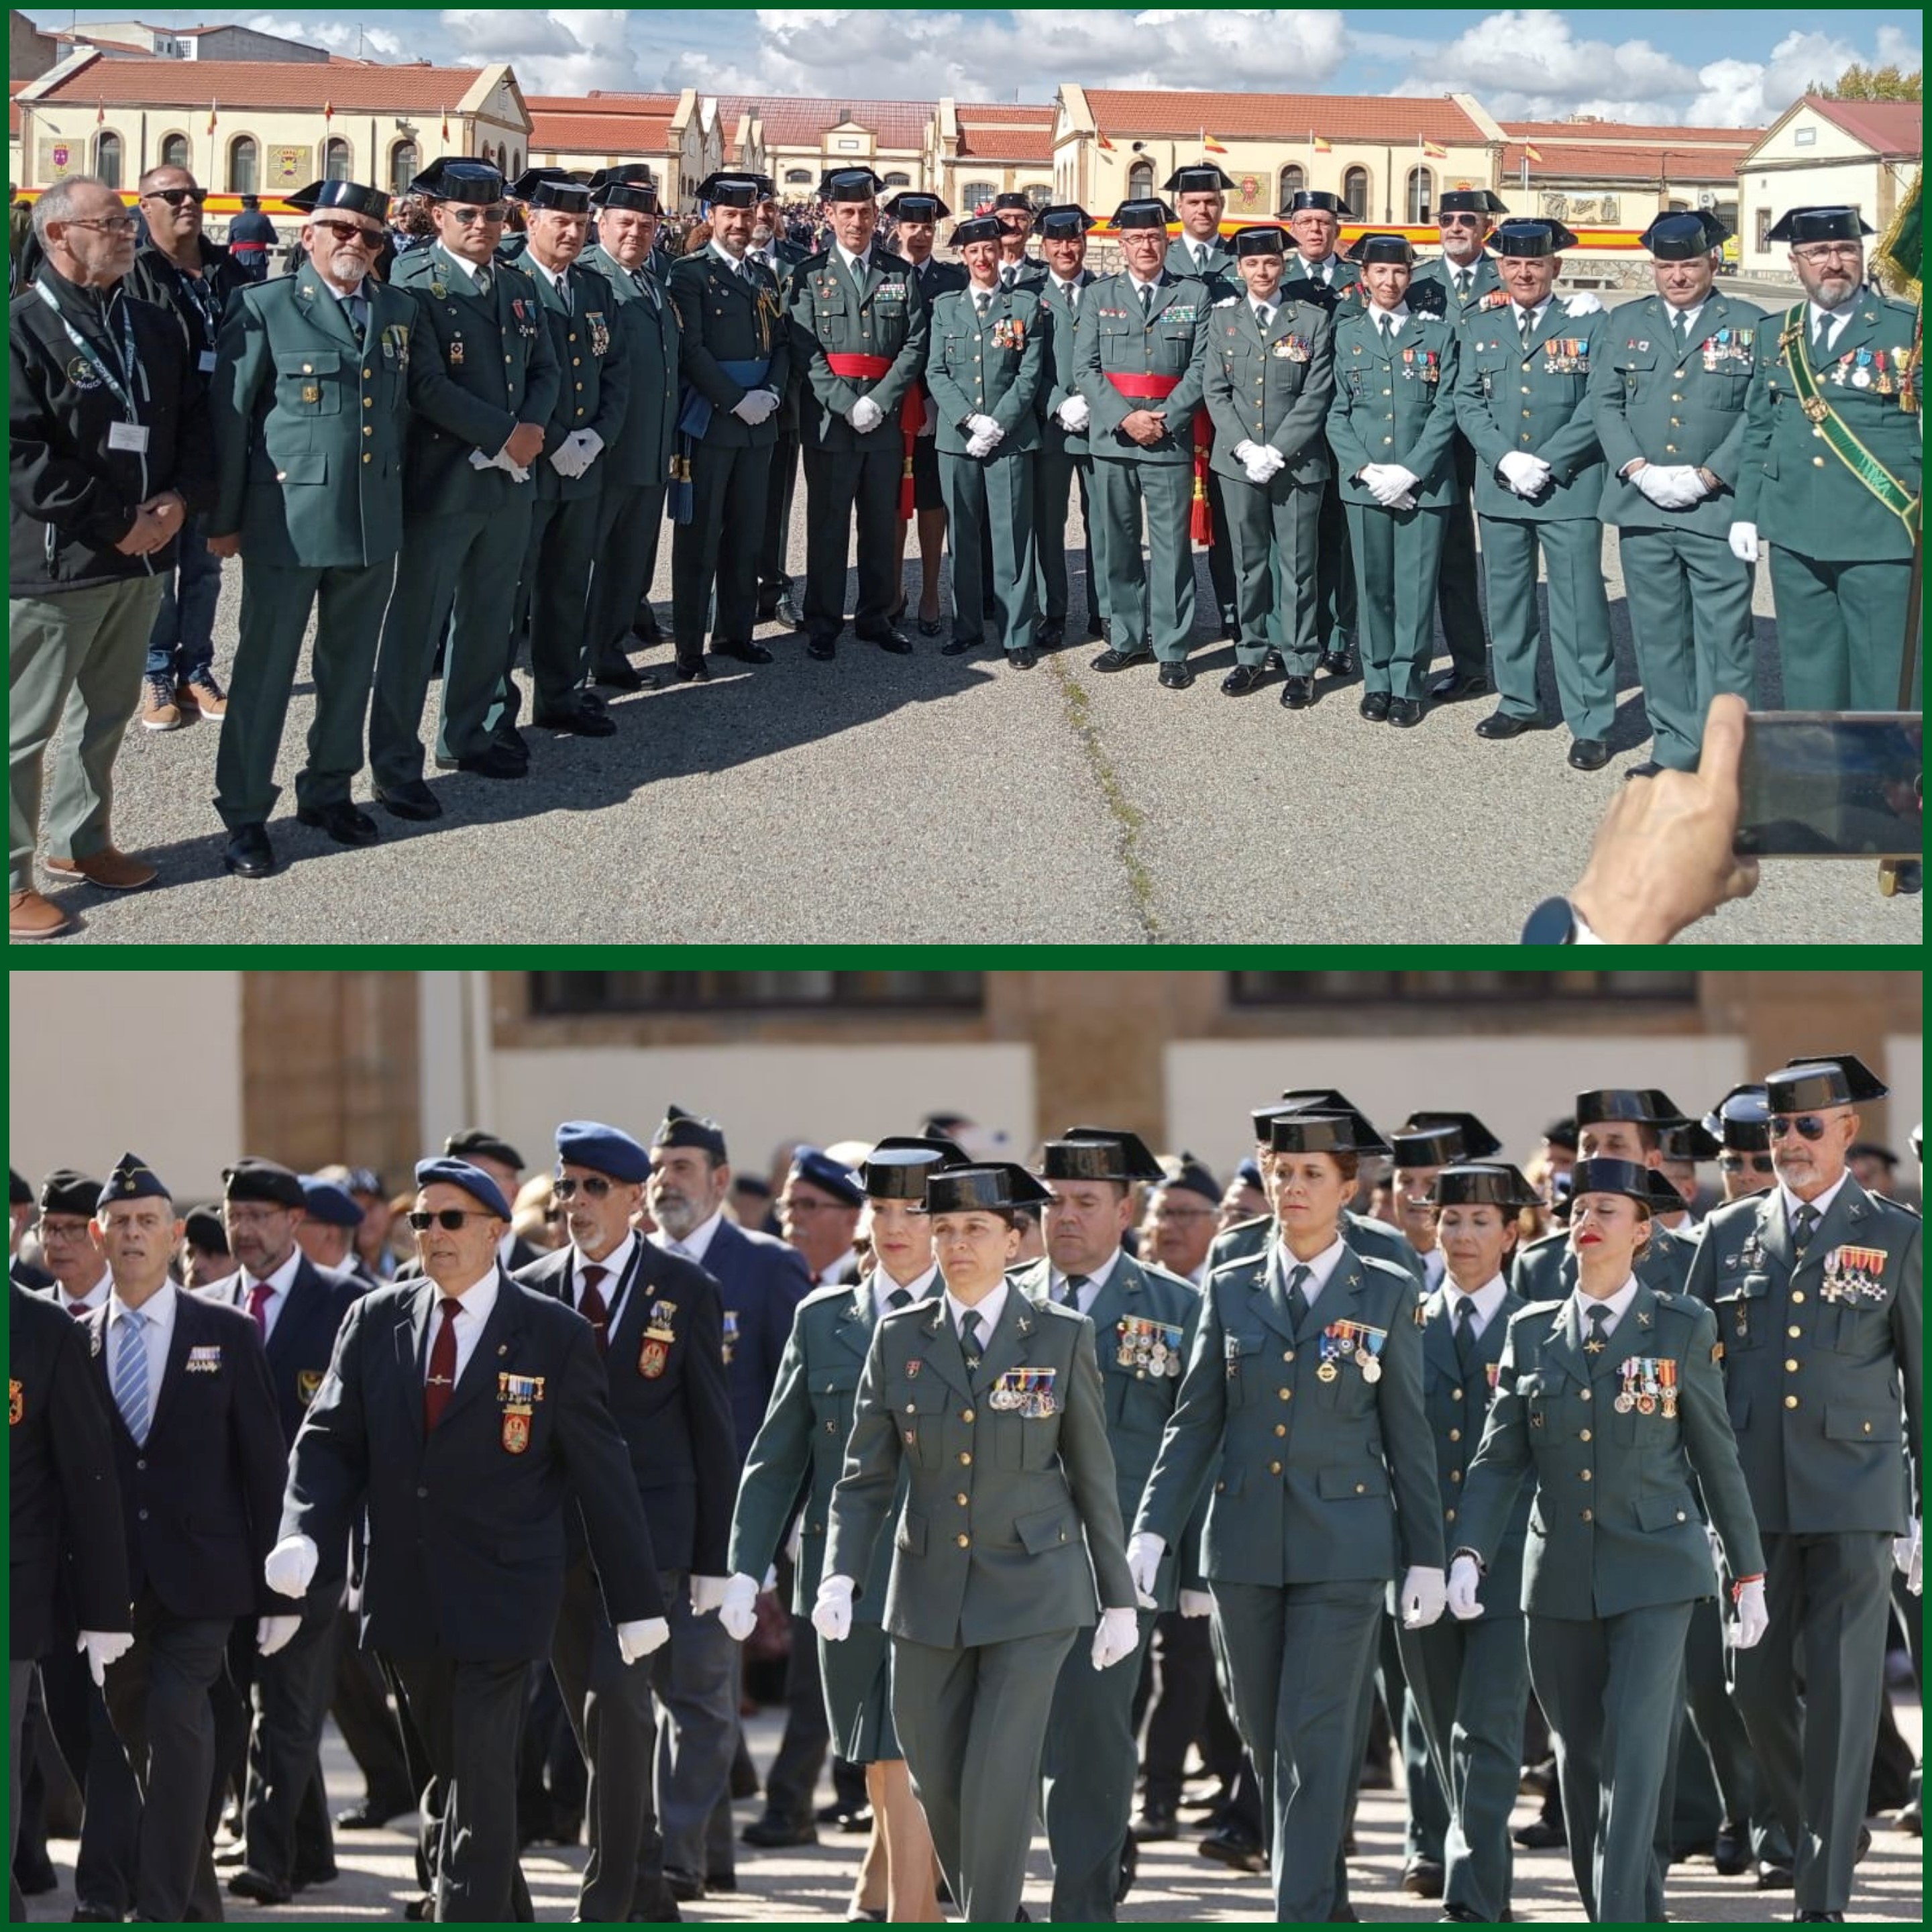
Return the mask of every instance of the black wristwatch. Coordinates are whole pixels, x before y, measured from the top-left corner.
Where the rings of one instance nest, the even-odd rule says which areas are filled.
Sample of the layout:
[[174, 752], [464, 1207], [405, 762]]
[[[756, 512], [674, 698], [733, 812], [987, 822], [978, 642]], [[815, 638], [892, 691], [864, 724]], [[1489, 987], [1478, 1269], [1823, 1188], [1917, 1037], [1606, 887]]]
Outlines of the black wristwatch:
[[1544, 900], [1533, 910], [1526, 920], [1519, 942], [1526, 945], [1600, 944], [1604, 943], [1566, 898], [1557, 896]]

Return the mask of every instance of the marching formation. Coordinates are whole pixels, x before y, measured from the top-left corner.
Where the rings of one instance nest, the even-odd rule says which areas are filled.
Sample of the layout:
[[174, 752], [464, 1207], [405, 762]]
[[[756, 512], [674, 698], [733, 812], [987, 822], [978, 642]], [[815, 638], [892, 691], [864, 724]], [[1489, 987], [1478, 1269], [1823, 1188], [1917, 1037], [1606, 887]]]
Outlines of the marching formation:
[[[184, 1216], [144, 1160], [12, 1186], [10, 1761], [16, 1870], [34, 1731], [50, 1731], [84, 1794], [76, 1918], [220, 1919], [214, 1825], [232, 1796], [240, 1818], [229, 1893], [277, 1906], [335, 1876], [316, 1748], [332, 1708], [370, 1786], [340, 1829], [418, 1813], [417, 1918], [490, 1923], [532, 1916], [518, 1853], [560, 1760], [580, 1763], [589, 1849], [576, 1917], [661, 1922], [739, 1882], [731, 1828], [742, 1644], [775, 1587], [791, 1604], [790, 1722], [752, 1845], [808, 1843], [818, 1771], [833, 1753], [872, 1832], [849, 1918], [1013, 1922], [1036, 1828], [1050, 1850], [1054, 1922], [1110, 1922], [1133, 1884], [1137, 1844], [1170, 1837], [1190, 1748], [1225, 1773], [1210, 1855], [1269, 1877], [1278, 1922], [1348, 1921], [1352, 1822], [1377, 1702], [1402, 1749], [1411, 1856], [1403, 1885], [1456, 1922], [1510, 1919], [1514, 1803], [1532, 1702], [1554, 1751], [1551, 1829], [1592, 1923], [1662, 1920], [1681, 1766], [1719, 1791], [1718, 1870], [1791, 1899], [1796, 1921], [1842, 1921], [1852, 1901], [1894, 1610], [1918, 1656], [1921, 1222], [1856, 1178], [1860, 1106], [1886, 1089], [1855, 1057], [1802, 1056], [1694, 1117], [1656, 1088], [1591, 1090], [1548, 1132], [1529, 1178], [1472, 1113], [1420, 1111], [1386, 1136], [1334, 1089], [1293, 1089], [1252, 1110], [1255, 1154], [1226, 1192], [1191, 1155], [1157, 1159], [1132, 1132], [1076, 1124], [1024, 1166], [973, 1157], [938, 1120], [842, 1159], [798, 1148], [778, 1200], [783, 1238], [742, 1225], [723, 1130], [673, 1106], [646, 1144], [615, 1126], [563, 1122], [547, 1173], [482, 1130], [452, 1136], [402, 1198], [414, 1254], [394, 1264], [367, 1170], [306, 1177], [253, 1156], [229, 1166], [219, 1210]], [[1720, 1201], [1699, 1222], [1696, 1163], [1715, 1160]]]
[[[1916, 317], [1866, 281], [1862, 218], [1850, 207], [1794, 208], [1776, 226], [1805, 299], [1772, 315], [1716, 286], [1722, 228], [1706, 213], [1660, 214], [1645, 232], [1657, 292], [1614, 309], [1558, 286], [1574, 236], [1558, 220], [1514, 218], [1487, 188], [1442, 194], [1440, 258], [1420, 263], [1402, 236], [1369, 232], [1338, 253], [1343, 205], [1328, 191], [1298, 189], [1277, 224], [1222, 230], [1227, 176], [1206, 162], [1112, 212], [1118, 273], [1085, 266], [1092, 215], [1011, 193], [950, 230], [955, 263], [934, 254], [944, 204], [849, 166], [825, 175], [826, 247], [801, 249], [765, 176], [718, 172], [700, 187], [706, 220], [668, 257], [657, 188], [641, 164], [580, 176], [445, 158], [413, 181], [434, 238], [394, 255], [383, 192], [328, 180], [289, 198], [305, 215], [293, 273], [255, 283], [200, 230], [202, 190], [178, 166], [142, 177], [146, 249], [113, 190], [71, 176], [34, 206], [42, 263], [11, 310], [12, 937], [58, 937], [73, 922], [38, 886], [44, 764], [62, 720], [40, 862], [52, 878], [134, 890], [158, 872], [114, 843], [111, 770], [126, 727], [218, 721], [215, 795], [231, 874], [274, 874], [274, 765], [309, 626], [316, 707], [296, 787], [296, 819], [350, 847], [380, 836], [352, 788], [365, 764], [380, 808], [413, 822], [445, 814], [434, 770], [514, 783], [530, 769], [516, 663], [528, 650], [530, 724], [590, 740], [620, 732], [598, 688], [638, 688], [629, 650], [663, 635], [646, 594], [670, 521], [672, 670], [705, 682], [708, 655], [756, 668], [773, 659], [755, 627], [780, 619], [824, 662], [842, 636], [908, 654], [906, 548], [917, 533], [919, 635], [1026, 670], [1068, 640], [1067, 518], [1078, 492], [1094, 672], [1154, 667], [1165, 689], [1194, 683], [1196, 547], [1205, 544], [1217, 632], [1235, 646], [1220, 692], [1305, 709], [1360, 667], [1363, 718], [1408, 730], [1437, 704], [1495, 693], [1477, 734], [1500, 741], [1540, 727], [1538, 566], [1570, 765], [1602, 768], [1616, 700], [1600, 532], [1616, 526], [1655, 766], [1692, 770], [1711, 698], [1755, 692], [1751, 595], [1760, 544], [1768, 555], [1787, 707], [1883, 710], [1918, 703], [1900, 683], [1919, 506]], [[225, 692], [209, 656], [220, 559], [241, 559], [240, 644]], [[795, 598], [785, 544], [801, 461], [807, 530], [802, 598]], [[940, 601], [942, 545], [952, 554], [950, 622]], [[1451, 662], [1430, 676], [1438, 610]]]

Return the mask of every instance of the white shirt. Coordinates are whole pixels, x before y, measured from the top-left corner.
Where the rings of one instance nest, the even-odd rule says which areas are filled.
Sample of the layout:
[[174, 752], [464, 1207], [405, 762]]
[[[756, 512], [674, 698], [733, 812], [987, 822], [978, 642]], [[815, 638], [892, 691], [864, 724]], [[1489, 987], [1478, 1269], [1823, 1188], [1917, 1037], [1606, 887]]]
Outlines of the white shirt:
[[591, 1261], [573, 1242], [572, 1270], [572, 1304], [581, 1313], [584, 1287], [583, 1271], [587, 1267], [597, 1267], [606, 1270], [598, 1290], [604, 1300], [610, 1325], [614, 1327], [618, 1312], [620, 1292], [638, 1241], [634, 1232], [628, 1232], [619, 1245], [601, 1261]]
[[1084, 285], [1082, 279], [1078, 277], [1071, 280], [1064, 280], [1056, 274], [1049, 272], [1049, 278], [1053, 285], [1077, 305], [1078, 293]]
[[835, 250], [842, 262], [856, 281], [862, 284], [869, 268], [869, 249], [863, 255], [853, 255], [841, 244], [835, 243]]
[[915, 1303], [927, 1298], [939, 1274], [936, 1262], [910, 1283], [896, 1283], [883, 1268], [874, 1268], [871, 1276], [873, 1292], [874, 1316], [875, 1322], [891, 1311], [888, 1305], [890, 1296], [903, 1290]]
[[[1078, 1313], [1089, 1315], [1096, 1299], [1111, 1279], [1124, 1251], [1117, 1246], [1103, 1264], [1088, 1276], [1085, 1286], [1080, 1290], [1075, 1306]], [[1062, 1302], [1068, 1276], [1050, 1264], [1049, 1286], [1051, 1299], [1056, 1303]]]
[[506, 1272], [509, 1271], [511, 1257], [518, 1238], [513, 1230], [507, 1230], [500, 1240], [497, 1252], [498, 1260]]
[[[1504, 1279], [1499, 1273], [1483, 1287], [1473, 1292], [1472, 1325], [1475, 1335], [1480, 1338], [1498, 1312], [1508, 1291]], [[1444, 1285], [1452, 1333], [1460, 1321], [1462, 1301], [1466, 1292], [1450, 1281]]]
[[[146, 1324], [141, 1334], [146, 1354], [148, 1418], [151, 1424], [161, 1392], [176, 1310], [176, 1289], [169, 1280], [138, 1310]], [[119, 1347], [118, 1331], [129, 1310], [116, 1293], [110, 1300], [106, 1342], [110, 1391], [113, 1383]]]
[[664, 1250], [685, 1257], [701, 1264], [723, 1217], [722, 1208], [716, 1211], [681, 1242], [670, 1237], [660, 1228], [650, 1237], [655, 1245]]
[[1251, 295], [1247, 300], [1258, 324], [1264, 328], [1282, 305], [1278, 294], [1276, 299], [1264, 302]]
[[857, 1259], [856, 1249], [849, 1247], [814, 1276], [815, 1286], [825, 1286], [837, 1285], [848, 1276]]
[[1432, 1292], [1442, 1283], [1446, 1276], [1446, 1256], [1439, 1245], [1426, 1251], [1416, 1250], [1424, 1269], [1425, 1292]]
[[1312, 1308], [1335, 1269], [1350, 1252], [1346, 1242], [1338, 1236], [1330, 1246], [1307, 1262], [1300, 1262], [1276, 1235], [1276, 1244], [1283, 1282], [1286, 1284], [1297, 1267], [1306, 1267], [1310, 1273], [1300, 1285], [1305, 1302]]
[[1822, 318], [1830, 318], [1827, 347], [1834, 345], [1844, 325], [1864, 296], [1865, 291], [1862, 286], [1843, 304], [1828, 310], [1821, 308], [1815, 302], [1808, 302], [1805, 340], [1808, 351]]
[[[497, 1298], [500, 1276], [494, 1267], [459, 1298], [460, 1311], [454, 1318], [457, 1360], [453, 1381], [458, 1384], [467, 1364], [472, 1356]], [[428, 1283], [437, 1297], [431, 1307], [429, 1328], [429, 1351], [425, 1358], [424, 1375], [427, 1380], [428, 1356], [433, 1355], [435, 1340], [443, 1318], [442, 1304], [444, 1292], [434, 1282]]]
[[[969, 1310], [978, 1317], [980, 1346], [982, 1351], [988, 1343], [1002, 1315], [1009, 1291], [1004, 1277], [985, 1299]], [[947, 1318], [957, 1335], [962, 1317], [969, 1311], [968, 1305], [958, 1300], [949, 1288], [945, 1295]]]
[[1325, 284], [1331, 281], [1334, 274], [1340, 271], [1342, 258], [1337, 254], [1312, 261], [1304, 256], [1298, 256], [1296, 264], [1304, 277]]
[[1610, 1311], [1609, 1318], [1601, 1324], [1601, 1333], [1606, 1337], [1615, 1333], [1636, 1295], [1640, 1284], [1634, 1273], [1606, 1301], [1586, 1295], [1580, 1286], [1572, 1294], [1577, 1310], [1577, 1326], [1586, 1343], [1597, 1330], [1588, 1318], [1590, 1310], [1606, 1306]]
[[1151, 280], [1142, 280], [1130, 269], [1126, 272], [1130, 284], [1136, 292], [1136, 300], [1138, 300], [1138, 292], [1143, 290], [1156, 290], [1162, 285], [1159, 274]]
[[571, 300], [568, 283], [568, 269], [554, 271], [545, 266], [526, 250], [524, 259], [528, 262], [532, 270], [550, 284], [568, 307]]
[[[302, 1252], [298, 1246], [272, 1274], [265, 1279], [263, 1284], [271, 1291], [268, 1299], [262, 1306], [261, 1326], [265, 1342], [272, 1334], [292, 1288], [302, 1257]], [[256, 1279], [243, 1270], [241, 1294], [238, 1304], [245, 1313], [250, 1310]]]
[[1372, 307], [1367, 312], [1379, 332], [1392, 337], [1399, 334], [1402, 325], [1409, 317], [1410, 313], [1405, 301], [1390, 311]]
[[741, 268], [741, 258], [733, 256], [722, 244], [714, 239], [710, 244], [710, 249], [732, 273], [737, 274]]
[[[1821, 1221], [1850, 1174], [1847, 1170], [1841, 1173], [1838, 1180], [1808, 1204], [1818, 1214]], [[1781, 1180], [1778, 1185], [1788, 1228], [1795, 1226], [1795, 1216], [1802, 1202]]]
[[1214, 244], [1186, 238], [1186, 244], [1191, 260], [1198, 270], [1205, 270], [1208, 257], [1214, 251]]
[[1528, 316], [1528, 330], [1532, 333], [1539, 328], [1554, 296], [1546, 297], [1532, 308], [1526, 310], [1512, 302], [1513, 319], [1520, 329], [1524, 326], [1524, 316]]
[[85, 1293], [78, 1296], [72, 1294], [64, 1284], [56, 1282], [53, 1292], [58, 1305], [70, 1314], [76, 1304], [91, 1312], [106, 1304], [111, 1288], [111, 1276], [104, 1265], [99, 1276]]
[[1701, 301], [1694, 305], [1679, 309], [1672, 308], [1666, 302], [1666, 306], [1669, 312], [1669, 320], [1673, 328], [1679, 316], [1683, 321], [1688, 346], [1691, 340], [1696, 320], [1706, 302]]

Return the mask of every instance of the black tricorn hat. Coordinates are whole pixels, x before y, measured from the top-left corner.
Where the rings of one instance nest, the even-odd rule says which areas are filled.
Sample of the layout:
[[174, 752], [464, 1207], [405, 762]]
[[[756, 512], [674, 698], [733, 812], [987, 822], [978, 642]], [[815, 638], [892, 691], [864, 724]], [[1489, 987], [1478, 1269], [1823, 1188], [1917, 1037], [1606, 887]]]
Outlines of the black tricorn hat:
[[1608, 1158], [1579, 1160], [1570, 1175], [1572, 1200], [1589, 1193], [1622, 1194], [1653, 1213], [1680, 1211], [1687, 1204], [1676, 1189], [1659, 1171], [1634, 1162]]
[[591, 200], [594, 206], [656, 214], [660, 210], [659, 192], [648, 165], [640, 163], [628, 163], [592, 172], [589, 182]]
[[940, 1169], [927, 1173], [925, 1198], [927, 1211], [933, 1215], [980, 1209], [1006, 1211], [1022, 1208], [1034, 1208], [1049, 1202], [1052, 1197], [1024, 1168], [1011, 1162]]
[[1172, 209], [1163, 201], [1150, 196], [1124, 200], [1117, 206], [1112, 223], [1117, 230], [1130, 228], [1164, 228], [1177, 219]]
[[1385, 1154], [1389, 1150], [1363, 1116], [1351, 1112], [1340, 1114], [1300, 1112], [1278, 1115], [1270, 1123], [1270, 1144], [1272, 1153]]
[[1580, 1092], [1576, 1096], [1574, 1119], [1580, 1126], [1586, 1124], [1622, 1120], [1655, 1126], [1680, 1122], [1689, 1118], [1659, 1089], [1606, 1089]]
[[1494, 191], [1486, 188], [1446, 190], [1441, 194], [1436, 202], [1436, 214], [1452, 213], [1508, 214], [1507, 206]]
[[1210, 161], [1202, 161], [1178, 166], [1163, 184], [1163, 192], [1172, 194], [1226, 190], [1236, 187], [1236, 182], [1217, 165]]
[[1329, 190], [1302, 188], [1293, 191], [1281, 214], [1289, 216], [1306, 212], [1324, 212], [1341, 216], [1348, 212], [1340, 196]]
[[1420, 1109], [1389, 1136], [1396, 1166], [1412, 1168], [1483, 1162], [1500, 1150], [1501, 1142], [1474, 1114]]
[[1470, 1161], [1444, 1167], [1435, 1177], [1428, 1198], [1431, 1204], [1438, 1208], [1460, 1205], [1493, 1205], [1509, 1211], [1542, 1204], [1534, 1188], [1515, 1166], [1509, 1163]]
[[1737, 1151], [1768, 1151], [1769, 1147], [1768, 1114], [1766, 1088], [1761, 1084], [1744, 1084], [1732, 1088], [1702, 1122], [1706, 1130], [1717, 1138], [1723, 1149]]
[[1858, 241], [1875, 232], [1856, 208], [1843, 205], [1802, 207], [1789, 211], [1767, 232], [1766, 241], [1796, 245], [1815, 242], [1835, 240]]
[[820, 197], [826, 202], [872, 200], [885, 184], [882, 178], [870, 167], [850, 165], [825, 170], [820, 186]]
[[1158, 1160], [1137, 1136], [1125, 1130], [1076, 1125], [1044, 1145], [1040, 1176], [1043, 1179], [1104, 1180], [1124, 1184], [1162, 1181], [1166, 1174]]
[[1730, 232], [1714, 213], [1703, 210], [1682, 210], [1660, 214], [1654, 218], [1639, 239], [1639, 244], [1648, 250], [1654, 260], [1685, 260], [1708, 254], [1720, 247]]
[[1346, 258], [1364, 265], [1379, 262], [1412, 265], [1415, 258], [1414, 249], [1405, 237], [1398, 234], [1378, 232], [1363, 234], [1346, 253]]
[[1562, 222], [1546, 218], [1513, 218], [1498, 225], [1492, 238], [1496, 251], [1501, 256], [1532, 257], [1552, 256], [1578, 244], [1579, 237]]
[[773, 185], [767, 176], [755, 172], [737, 171], [718, 171], [712, 173], [698, 185], [695, 193], [700, 201], [712, 206], [754, 208], [760, 201], [770, 197]]
[[1096, 224], [1096, 220], [1077, 204], [1055, 204], [1040, 211], [1035, 221], [1036, 232], [1043, 239], [1066, 239], [1082, 236]]
[[937, 1168], [969, 1166], [965, 1153], [951, 1141], [940, 1136], [888, 1136], [878, 1142], [860, 1168], [866, 1196], [874, 1200], [895, 1199], [924, 1202], [926, 1180]]
[[1658, 1130], [1660, 1152], [1667, 1158], [1702, 1162], [1714, 1159], [1721, 1150], [1721, 1142], [1700, 1121], [1689, 1120], [1665, 1125]]
[[315, 182], [299, 191], [284, 197], [289, 205], [309, 214], [332, 208], [362, 214], [378, 222], [387, 221], [389, 200], [388, 193], [353, 182], [333, 179]]
[[1850, 1054], [1810, 1055], [1796, 1055], [1785, 1067], [1766, 1076], [1766, 1084], [1768, 1112], [1775, 1114], [1825, 1108], [1884, 1097], [1890, 1090], [1856, 1056]]
[[950, 208], [938, 195], [926, 191], [902, 190], [882, 205], [884, 212], [898, 221], [934, 222], [951, 214]]
[[972, 242], [1000, 242], [1005, 231], [991, 215], [967, 217], [956, 224], [947, 243], [948, 247], [962, 248]]
[[589, 178], [586, 175], [550, 166], [526, 169], [511, 187], [509, 194], [530, 208], [570, 213], [587, 213], [591, 206]]
[[1232, 238], [1232, 250], [1238, 258], [1252, 254], [1270, 254], [1286, 256], [1291, 244], [1286, 230], [1275, 224], [1259, 224], [1239, 229]]
[[481, 206], [493, 205], [505, 198], [506, 184], [502, 172], [489, 164], [460, 158], [440, 156], [412, 178], [409, 191], [437, 200]]

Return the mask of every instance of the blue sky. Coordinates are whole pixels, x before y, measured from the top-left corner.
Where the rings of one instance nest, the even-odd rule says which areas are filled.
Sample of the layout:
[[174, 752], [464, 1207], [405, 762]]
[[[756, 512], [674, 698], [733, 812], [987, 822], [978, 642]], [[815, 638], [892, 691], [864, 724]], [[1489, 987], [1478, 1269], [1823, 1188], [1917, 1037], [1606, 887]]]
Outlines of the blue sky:
[[[578, 93], [597, 87], [794, 93], [864, 98], [938, 96], [1046, 100], [1062, 80], [1114, 87], [1203, 87], [1412, 95], [1468, 90], [1502, 118], [1558, 118], [1580, 112], [1624, 119], [1744, 126], [1768, 121], [1814, 79], [1830, 79], [1852, 61], [1919, 63], [1922, 16], [1914, 10], [1843, 10], [1059, 9], [1038, 12], [958, 8], [942, 10], [377, 10], [353, 20], [299, 10], [146, 10], [138, 16], [159, 25], [240, 20], [350, 52], [453, 63], [510, 59], [529, 92]], [[25, 10], [44, 25], [130, 17], [123, 8]]]

